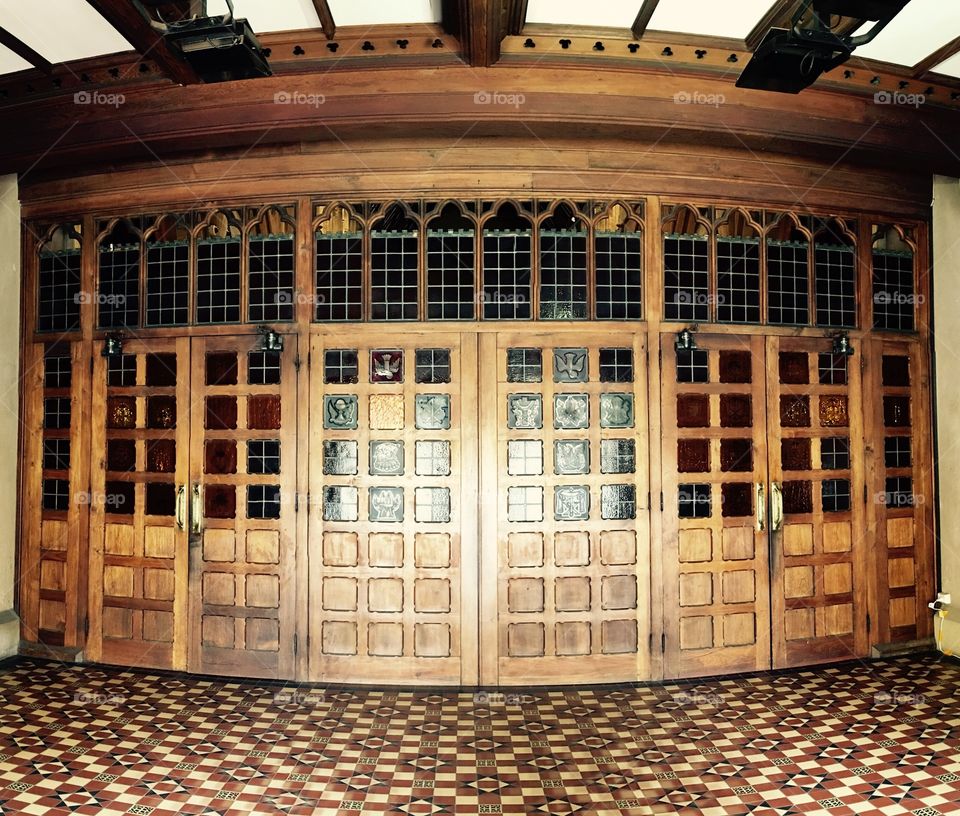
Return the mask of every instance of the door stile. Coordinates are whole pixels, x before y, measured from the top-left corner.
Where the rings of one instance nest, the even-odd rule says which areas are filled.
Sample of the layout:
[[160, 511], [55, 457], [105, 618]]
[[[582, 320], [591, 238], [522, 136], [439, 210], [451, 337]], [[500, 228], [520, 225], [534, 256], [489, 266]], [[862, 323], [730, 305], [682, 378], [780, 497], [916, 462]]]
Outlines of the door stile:
[[480, 498], [479, 578], [481, 587], [479, 603], [480, 621], [480, 649], [479, 684], [485, 686], [499, 685], [499, 634], [497, 585], [499, 572], [499, 506], [504, 499], [500, 494], [497, 445], [489, 440], [497, 438], [499, 389], [490, 385], [490, 380], [498, 381], [498, 346], [496, 333], [483, 332], [479, 337], [479, 371], [485, 373], [485, 385], [479, 392], [479, 424], [480, 452], [479, 458]]
[[461, 607], [460, 620], [461, 642], [461, 685], [476, 685], [480, 683], [480, 620], [479, 611], [481, 584], [480, 560], [481, 522], [483, 515], [480, 505], [480, 429], [479, 382], [480, 376], [478, 336], [476, 332], [460, 334], [460, 349], [461, 385], [460, 394], [461, 414], [460, 418], [461, 482], [460, 486], [461, 552]]

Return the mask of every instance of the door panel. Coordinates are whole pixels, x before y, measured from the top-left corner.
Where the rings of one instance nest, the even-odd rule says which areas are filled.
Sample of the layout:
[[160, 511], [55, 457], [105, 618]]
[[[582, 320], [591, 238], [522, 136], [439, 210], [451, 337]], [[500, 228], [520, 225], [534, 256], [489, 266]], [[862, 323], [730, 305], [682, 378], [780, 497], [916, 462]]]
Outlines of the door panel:
[[765, 493], [767, 480], [763, 338], [696, 335], [696, 350], [677, 351], [673, 334], [662, 337], [663, 521], [665, 674], [669, 677], [688, 677], [766, 669], [770, 663], [769, 564]]
[[[768, 422], [771, 498], [778, 505], [773, 508], [772, 542], [773, 666], [779, 668], [852, 658], [865, 654], [867, 573], [864, 552], [863, 426], [860, 397], [860, 358], [832, 354], [828, 339], [769, 338], [767, 342]], [[782, 526], [778, 523], [782, 496]]]
[[94, 358], [92, 451], [96, 452], [92, 468], [91, 513], [91, 572], [89, 657], [101, 662], [171, 669], [187, 668], [186, 610], [187, 544], [183, 501], [178, 502], [178, 490], [187, 481], [189, 414], [189, 339], [145, 341], [127, 340], [120, 356]]
[[193, 342], [191, 399], [190, 533], [191, 671], [268, 678], [293, 676], [294, 640], [294, 515], [297, 510], [296, 485], [296, 337], [286, 336], [282, 352], [259, 351], [257, 337], [196, 338]]
[[645, 345], [640, 334], [591, 332], [536, 334], [528, 331], [481, 337], [481, 439], [483, 482], [482, 642], [481, 683], [519, 684], [637, 680], [648, 673], [649, 601], [649, 530]]
[[459, 684], [476, 682], [477, 651], [476, 448], [476, 336], [471, 334], [396, 331], [388, 341], [383, 326], [370, 331], [352, 326], [349, 338], [319, 334], [311, 339], [310, 561], [310, 679], [322, 681]]

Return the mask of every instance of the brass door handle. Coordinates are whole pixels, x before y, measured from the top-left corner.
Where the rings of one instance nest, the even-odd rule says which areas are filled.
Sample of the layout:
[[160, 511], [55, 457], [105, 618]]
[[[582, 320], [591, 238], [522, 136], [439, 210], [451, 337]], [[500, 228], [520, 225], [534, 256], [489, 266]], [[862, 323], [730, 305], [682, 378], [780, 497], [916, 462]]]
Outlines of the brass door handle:
[[774, 481], [771, 485], [771, 532], [777, 532], [783, 528], [784, 515], [782, 486]]
[[202, 520], [202, 489], [200, 483], [195, 483], [192, 487], [190, 522], [190, 532], [195, 535], [199, 535], [202, 531], [203, 527]]
[[756, 483], [756, 531], [763, 532], [766, 526], [766, 511], [765, 490], [763, 482]]
[[186, 497], [186, 487], [182, 485], [177, 486], [176, 501], [176, 524], [177, 530], [182, 531], [185, 529]]

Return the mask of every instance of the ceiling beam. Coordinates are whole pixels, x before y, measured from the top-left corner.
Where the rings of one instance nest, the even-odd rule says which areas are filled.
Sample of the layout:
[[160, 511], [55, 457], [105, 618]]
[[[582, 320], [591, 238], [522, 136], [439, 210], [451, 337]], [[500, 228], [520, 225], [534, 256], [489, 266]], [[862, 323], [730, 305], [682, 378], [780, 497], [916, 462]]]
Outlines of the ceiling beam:
[[954, 39], [935, 51], [919, 62], [911, 69], [912, 77], [919, 79], [946, 60], [960, 53], [960, 36]]
[[644, 0], [644, 1], [631, 28], [634, 39], [641, 39], [660, 1], [661, 0]]
[[336, 32], [336, 25], [327, 0], [314, 0], [312, 1], [320, 21], [322, 31], [328, 40], [334, 39]]
[[152, 29], [147, 21], [129, 0], [86, 0], [90, 5], [115, 29], [125, 38], [142, 57], [155, 62], [161, 73], [176, 83], [184, 85], [201, 83], [201, 79], [189, 65], [170, 49], [160, 34]]
[[52, 71], [53, 65], [45, 58], [28, 45], [5, 29], [0, 27], [0, 44], [6, 47], [38, 69], [49, 75]]
[[442, 23], [444, 30], [458, 38], [463, 54], [464, 61], [474, 67], [487, 67], [495, 63], [500, 57], [501, 41], [506, 34], [510, 9], [514, 4], [514, 0], [442, 0]]

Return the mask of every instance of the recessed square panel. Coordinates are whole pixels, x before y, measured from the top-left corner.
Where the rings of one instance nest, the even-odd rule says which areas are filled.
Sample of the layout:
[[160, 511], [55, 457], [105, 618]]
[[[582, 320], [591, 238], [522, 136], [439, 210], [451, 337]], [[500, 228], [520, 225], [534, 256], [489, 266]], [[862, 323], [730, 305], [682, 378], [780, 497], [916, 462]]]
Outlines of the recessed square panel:
[[340, 430], [353, 430], [357, 428], [358, 418], [358, 397], [354, 395], [338, 395], [325, 395], [323, 399], [324, 411], [324, 428]]
[[342, 441], [336, 440], [324, 440], [323, 445], [323, 471], [325, 475], [356, 475], [358, 471], [358, 441], [349, 440]]
[[588, 353], [586, 348], [558, 348], [553, 351], [553, 378], [555, 383], [580, 383], [587, 382], [589, 378], [588, 363]]
[[[136, 441], [131, 439], [112, 439], [107, 441], [107, 471], [128, 472], [136, 469]], [[45, 440], [45, 443], [65, 441], [69, 444], [69, 440]], [[45, 468], [50, 469], [45, 461]]]
[[783, 494], [783, 512], [788, 515], [813, 513], [812, 482], [808, 481], [785, 481], [782, 486]]
[[203, 493], [204, 501], [204, 514], [207, 518], [216, 519], [232, 519], [236, 517], [236, 487], [232, 485], [215, 485], [206, 485]]
[[205, 428], [209, 430], [235, 430], [237, 426], [237, 396], [207, 396], [205, 401], [206, 405], [205, 420]]
[[543, 442], [539, 440], [509, 440], [508, 445], [508, 453], [507, 458], [508, 474], [513, 476], [538, 475], [543, 475]]
[[450, 522], [451, 506], [450, 492], [449, 488], [435, 487], [416, 487], [414, 501], [415, 507], [415, 521], [429, 523], [446, 523]]
[[207, 439], [204, 443], [204, 474], [216, 475], [235, 474], [237, 470], [237, 441], [233, 439]]
[[554, 398], [554, 428], [559, 430], [570, 429], [583, 429], [589, 427], [589, 394], [556, 394]]
[[[114, 429], [132, 429], [136, 427], [137, 419], [137, 406], [136, 399], [132, 397], [109, 397], [107, 401], [107, 427]], [[70, 400], [65, 398], [44, 399], [44, 429], [63, 429], [69, 427], [71, 413]]]
[[720, 463], [722, 472], [749, 472], [753, 470], [753, 443], [751, 439], [734, 439], [720, 439]]
[[444, 394], [416, 394], [415, 399], [415, 424], [417, 429], [424, 430], [446, 430], [450, 428], [451, 413], [450, 404], [450, 395]]
[[177, 419], [177, 405], [176, 398], [171, 396], [153, 396], [147, 398], [147, 427], [151, 429], [172, 429], [176, 427]]
[[537, 348], [512, 348], [507, 350], [507, 382], [518, 383], [542, 382], [542, 351]]
[[883, 407], [884, 425], [887, 427], [910, 427], [911, 423], [910, 412], [910, 398], [905, 396], [885, 396], [883, 399]]
[[600, 423], [602, 428], [608, 428], [617, 429], [634, 427], [634, 398], [632, 394], [626, 393], [608, 393], [600, 395]]
[[750, 351], [720, 350], [719, 355], [719, 382], [724, 383], [743, 384], [752, 383], [752, 356]]
[[848, 401], [846, 395], [820, 395], [819, 400], [819, 422], [822, 427], [849, 427]]
[[720, 421], [721, 427], [741, 428], [752, 427], [753, 420], [752, 413], [752, 403], [750, 395], [742, 394], [720, 394]]
[[383, 349], [381, 350], [372, 350], [370, 354], [370, 382], [375, 383], [403, 383], [403, 351], [399, 349]]
[[279, 395], [273, 394], [248, 396], [247, 415], [247, 425], [249, 429], [258, 430], [277, 430], [281, 429], [282, 416], [281, 399]]
[[404, 493], [403, 488], [395, 487], [371, 487], [369, 491], [369, 517], [371, 522], [378, 523], [398, 523], [404, 520]]
[[882, 360], [882, 383], [884, 387], [910, 387], [910, 357], [902, 355], [883, 355]]
[[177, 383], [177, 355], [172, 353], [164, 353], [162, 354], [147, 354], [145, 358], [146, 375], [144, 384], [149, 387], [175, 387]]
[[236, 385], [238, 381], [238, 358], [236, 352], [211, 352], [206, 355], [206, 385], [211, 386], [223, 386]]
[[810, 427], [811, 423], [810, 410], [810, 397], [805, 395], [781, 395], [780, 400], [780, 422], [782, 427]]
[[606, 439], [601, 441], [601, 473], [635, 473], [636, 464], [635, 439]]
[[579, 475], [589, 473], [590, 465], [590, 455], [589, 440], [554, 440], [554, 473], [558, 475]]
[[677, 398], [677, 427], [710, 427], [710, 396], [703, 394], [679, 394]]
[[404, 446], [401, 440], [377, 440], [370, 442], [370, 450], [369, 471], [371, 475], [384, 475], [388, 476], [403, 475], [404, 469]]
[[588, 486], [572, 485], [554, 486], [554, 517], [556, 521], [576, 521], [589, 519], [590, 495]]
[[330, 521], [353, 522], [358, 520], [359, 493], [358, 488], [350, 486], [330, 486], [323, 489], [323, 520]]
[[807, 438], [783, 438], [781, 442], [781, 466], [784, 471], [803, 471], [812, 469], [811, 448], [811, 440]]
[[677, 443], [677, 469], [679, 473], [698, 472], [710, 472], [710, 441], [706, 439], [680, 439]]
[[422, 440], [417, 440], [415, 448], [415, 474], [422, 476], [445, 476], [450, 475], [451, 469], [450, 441]]
[[451, 355], [449, 349], [439, 348], [428, 348], [424, 349], [417, 349], [415, 355], [415, 382], [420, 383], [436, 384], [443, 383], [449, 383], [451, 379]]
[[779, 375], [781, 384], [809, 384], [809, 367], [807, 354], [803, 352], [779, 352]]
[[726, 483], [721, 485], [721, 494], [722, 510], [721, 515], [725, 518], [739, 518], [753, 515], [753, 485], [749, 483]]
[[507, 427], [513, 429], [540, 429], [543, 425], [543, 417], [542, 400], [540, 394], [512, 394], [507, 396]]

